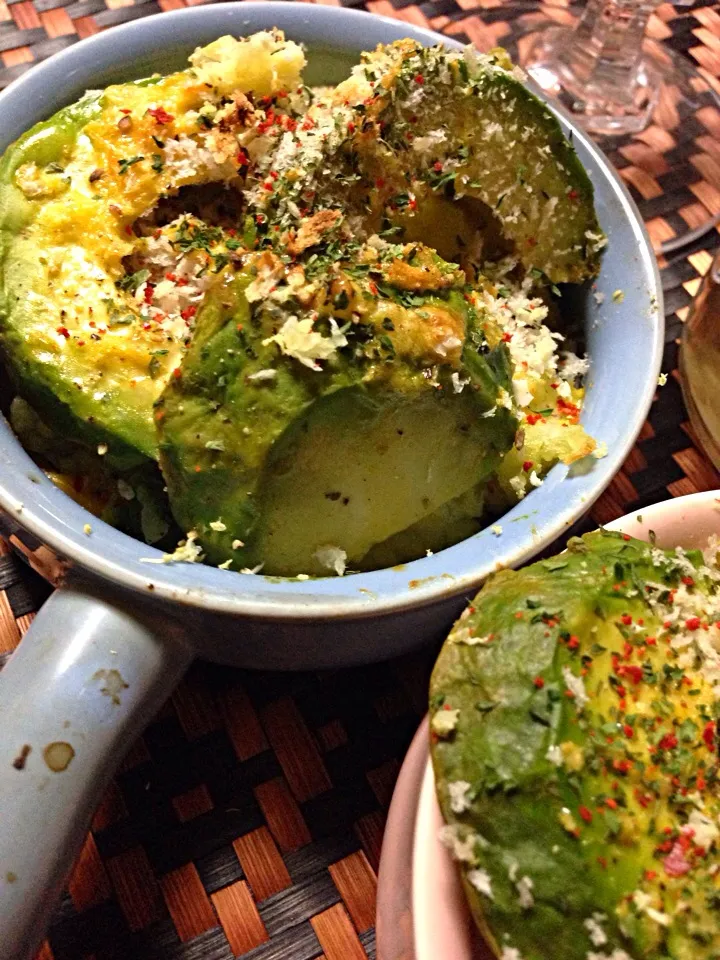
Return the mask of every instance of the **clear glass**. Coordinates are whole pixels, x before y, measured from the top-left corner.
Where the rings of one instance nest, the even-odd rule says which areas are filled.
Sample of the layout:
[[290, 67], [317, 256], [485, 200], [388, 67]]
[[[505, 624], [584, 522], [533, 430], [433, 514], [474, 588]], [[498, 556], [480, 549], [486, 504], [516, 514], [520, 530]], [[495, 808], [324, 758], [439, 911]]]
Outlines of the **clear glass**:
[[684, 326], [679, 365], [683, 394], [691, 423], [700, 444], [716, 468], [720, 469], [720, 373], [720, 252], [705, 277]]
[[649, 124], [660, 94], [662, 72], [642, 45], [649, 18], [657, 4], [651, 0], [590, 0], [575, 27], [551, 26], [538, 32], [525, 58], [524, 67], [545, 91], [559, 98], [591, 133], [618, 134], [639, 132]]

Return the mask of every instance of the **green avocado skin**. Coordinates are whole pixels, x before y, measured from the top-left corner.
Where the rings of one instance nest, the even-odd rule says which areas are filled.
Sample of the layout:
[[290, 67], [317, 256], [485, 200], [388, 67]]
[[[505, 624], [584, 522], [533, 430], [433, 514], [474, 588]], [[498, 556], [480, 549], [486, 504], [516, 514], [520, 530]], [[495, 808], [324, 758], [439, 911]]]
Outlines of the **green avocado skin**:
[[[630, 846], [623, 852], [605, 842], [598, 815], [578, 840], [557, 819], [563, 807], [577, 814], [578, 803], [592, 804], [582, 779], [554, 766], [547, 757], [548, 745], [568, 741], [583, 745], [587, 727], [567, 694], [562, 668], [576, 662], [558, 637], [558, 629], [580, 638], [580, 653], [588, 652], [591, 630], [626, 615], [648, 618], [648, 608], [642, 597], [642, 584], [659, 578], [650, 545], [603, 530], [570, 542], [567, 552], [516, 571], [503, 571], [490, 578], [445, 643], [429, 684], [431, 717], [444, 709], [460, 710], [457, 724], [448, 736], [432, 735], [431, 751], [440, 804], [446, 824], [478, 833], [487, 842], [477, 847], [479, 864], [492, 878], [492, 900], [470, 885], [463, 865], [464, 886], [475, 920], [498, 954], [511, 945], [524, 960], [587, 960], [588, 955], [628, 957], [656, 960], [716, 957], [716, 953], [696, 953], [684, 938], [671, 932], [663, 945], [648, 938], [646, 924], [625, 924], [631, 940], [622, 934], [614, 910], [623, 897], [638, 889], [646, 863]], [[459, 781], [470, 783], [470, 808], [459, 813], [452, 810], [448, 784]], [[586, 923], [596, 914], [605, 914], [602, 926], [608, 940], [601, 946], [592, 946]], [[529, 910], [521, 907], [515, 882], [523, 876], [532, 877], [534, 906]], [[491, 641], [469, 644], [456, 639], [464, 626], [479, 638], [491, 637]], [[703, 562], [699, 552], [686, 554], [697, 567]], [[536, 687], [534, 678], [543, 678], [542, 690]], [[618, 590], [619, 576], [629, 587]]]
[[[263, 311], [252, 313], [243, 293], [253, 278], [247, 273], [230, 276], [209, 292], [197, 319], [194, 338], [185, 357], [180, 376], [171, 380], [159, 403], [156, 415], [160, 439], [160, 459], [174, 516], [184, 530], [196, 529], [206, 558], [215, 564], [232, 560], [234, 569], [251, 568], [265, 562], [264, 573], [283, 576], [324, 572], [312, 555], [318, 544], [305, 543], [316, 512], [341, 515], [343, 504], [342, 484], [356, 440], [380, 458], [382, 447], [392, 448], [401, 433], [442, 428], [464, 418], [466, 434], [457, 436], [458, 474], [472, 477], [465, 487], [449, 492], [449, 501], [489, 475], [513, 441], [518, 423], [509, 409], [500, 409], [490, 418], [480, 416], [494, 406], [500, 385], [510, 390], [508, 353], [502, 349], [487, 357], [475, 353], [463, 367], [474, 385], [455, 397], [448, 372], [444, 391], [430, 384], [422, 369], [393, 356], [384, 361], [356, 355], [353, 328], [347, 329], [348, 346], [337, 351], [320, 372], [306, 368], [294, 357], [282, 355], [275, 343], [267, 342], [279, 325]], [[457, 311], [467, 313], [462, 294], [452, 292], [447, 302]], [[282, 555], [273, 552], [276, 539], [293, 540], [296, 524], [298, 543], [287, 544]], [[269, 380], [251, 378], [260, 371], [274, 371]], [[361, 344], [364, 351], [378, 345], [372, 337]]]
[[[90, 391], [79, 391], [71, 381], [72, 371], [63, 369], [59, 364], [41, 362], [26, 333], [34, 320], [33, 307], [27, 295], [40, 280], [39, 250], [29, 251], [23, 241], [26, 228], [34, 218], [41, 201], [28, 200], [14, 183], [15, 172], [21, 165], [33, 162], [39, 167], [67, 161], [83, 128], [102, 112], [103, 93], [90, 91], [80, 100], [33, 127], [7, 149], [0, 162], [0, 350], [17, 392], [37, 411], [52, 429], [94, 447], [102, 443], [108, 443], [107, 463], [118, 469], [130, 469], [156, 457], [154, 432], [148, 412], [116, 407], [94, 401]], [[145, 85], [156, 82], [156, 77], [136, 82]], [[53, 318], [53, 329], [60, 321], [60, 308], [58, 304], [58, 316]]]

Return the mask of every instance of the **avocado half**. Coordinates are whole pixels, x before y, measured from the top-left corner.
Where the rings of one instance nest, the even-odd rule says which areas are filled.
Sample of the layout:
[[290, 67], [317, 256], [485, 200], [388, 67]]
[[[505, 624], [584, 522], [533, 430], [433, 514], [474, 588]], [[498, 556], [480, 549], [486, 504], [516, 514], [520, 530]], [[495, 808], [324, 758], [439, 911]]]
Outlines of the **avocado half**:
[[[235, 189], [248, 168], [237, 138], [231, 151], [228, 138], [252, 132], [263, 118], [248, 104], [247, 110], [226, 111], [221, 128], [210, 119], [228, 96], [227, 82], [239, 98], [250, 82], [280, 116], [295, 115], [295, 103], [281, 87], [297, 87], [304, 58], [299, 48], [278, 34], [262, 33], [240, 42], [228, 37], [193, 55], [189, 69], [166, 77], [152, 77], [90, 93], [27, 132], [5, 152], [0, 163], [0, 348], [18, 391], [54, 430], [103, 449], [106, 463], [123, 470], [157, 458], [157, 441], [151, 408], [182, 357], [196, 307], [191, 299], [173, 316], [166, 315], [155, 293], [170, 282], [162, 274], [134, 273], [132, 258], [154, 229], [142, 222], [157, 204], [189, 188], [215, 183]], [[211, 279], [240, 243], [217, 228], [169, 238], [178, 252], [205, 259], [204, 271]], [[223, 55], [225, 78], [216, 77], [217, 57]]]
[[[384, 543], [383, 558], [398, 562], [445, 543], [448, 536], [475, 533], [483, 501], [478, 488], [497, 467], [514, 440], [519, 422], [511, 398], [511, 371], [505, 343], [491, 350], [475, 328], [459, 270], [426, 250], [439, 289], [414, 292], [412, 307], [380, 295], [372, 274], [338, 271], [329, 287], [314, 283], [314, 305], [326, 303], [319, 320], [309, 313], [278, 318], [271, 296], [253, 311], [254, 291], [264, 272], [271, 272], [277, 300], [284, 302], [298, 273], [267, 252], [250, 261], [245, 272], [229, 276], [207, 296], [181, 371], [167, 386], [156, 411], [160, 440], [160, 461], [174, 514], [183, 529], [193, 529], [208, 560], [238, 570], [261, 567], [269, 575], [321, 574], [378, 563], [377, 548]], [[411, 247], [406, 267], [420, 271]], [[380, 277], [382, 263], [367, 263]], [[396, 266], [401, 255], [395, 250], [391, 263]], [[337, 323], [338, 313], [354, 318]]]
[[476, 922], [499, 958], [506, 960], [627, 960], [710, 960], [720, 955], [717, 909], [720, 903], [717, 697], [720, 681], [720, 573], [699, 551], [665, 551], [618, 533], [600, 531], [570, 541], [566, 552], [516, 572], [504, 571], [491, 578], [455, 625], [442, 650], [431, 679], [431, 749], [439, 801], [446, 824], [441, 836], [460, 865], [465, 890]]
[[[553, 283], [580, 282], [597, 275], [605, 239], [594, 209], [592, 183], [554, 115], [523, 83], [523, 76], [501, 49], [484, 55], [470, 47], [456, 52], [440, 46], [425, 47], [406, 39], [365, 54], [351, 76], [328, 95], [332, 123], [324, 122], [328, 112], [322, 102], [309, 111], [310, 122], [323, 134], [323, 148], [318, 152], [315, 140], [308, 154], [290, 152], [264, 164], [282, 182], [284, 190], [267, 195], [258, 190], [256, 201], [272, 225], [300, 222], [297, 211], [341, 207], [370, 234], [391, 223], [400, 239], [430, 242], [436, 231], [446, 257], [461, 234], [460, 256], [467, 247], [472, 222], [481, 224], [486, 251], [499, 245], [517, 257], [526, 269], [542, 273]], [[292, 196], [295, 213], [284, 199]]]

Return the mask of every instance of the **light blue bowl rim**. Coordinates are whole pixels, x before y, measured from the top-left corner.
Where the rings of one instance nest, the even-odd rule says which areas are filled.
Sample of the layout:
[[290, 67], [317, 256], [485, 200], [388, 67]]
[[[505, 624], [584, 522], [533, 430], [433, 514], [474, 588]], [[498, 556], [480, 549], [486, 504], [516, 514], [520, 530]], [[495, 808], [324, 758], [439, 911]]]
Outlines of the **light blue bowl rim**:
[[[199, 564], [147, 565], [140, 558], [160, 559], [161, 553], [101, 522], [65, 495], [40, 472], [0, 417], [0, 506], [14, 521], [62, 556], [119, 585], [190, 606], [246, 617], [278, 620], [364, 618], [406, 610], [464, 594], [470, 596], [487, 575], [498, 568], [518, 566], [566, 531], [602, 493], [627, 457], [653, 400], [663, 349], [662, 293], [658, 269], [642, 220], [626, 188], [603, 154], [560, 110], [554, 109], [564, 127], [591, 162], [589, 167], [620, 204], [637, 244], [639, 260], [636, 267], [656, 308], [644, 339], [632, 406], [621, 438], [588, 474], [568, 476], [567, 467], [554, 467], [543, 485], [501, 518], [502, 534], [488, 529], [446, 550], [393, 569], [308, 581], [282, 580], [234, 573]], [[204, 38], [232, 31], [237, 35], [274, 26], [284, 29], [289, 37], [332, 48], [369, 48], [407, 35], [424, 44], [442, 43], [455, 49], [462, 45], [439, 34], [390, 18], [342, 8], [289, 2], [243, 2], [182, 9], [138, 20], [88, 38], [39, 64], [0, 94], [1, 150], [26, 129], [25, 103], [37, 103], [32, 122], [58, 109], [51, 99], [54, 83], [66, 87], [77, 76], [85, 86], [88, 63], [101, 71], [138, 52], [146, 54], [162, 43], [194, 44], [195, 31]], [[82, 531], [87, 522], [93, 527], [90, 536]]]

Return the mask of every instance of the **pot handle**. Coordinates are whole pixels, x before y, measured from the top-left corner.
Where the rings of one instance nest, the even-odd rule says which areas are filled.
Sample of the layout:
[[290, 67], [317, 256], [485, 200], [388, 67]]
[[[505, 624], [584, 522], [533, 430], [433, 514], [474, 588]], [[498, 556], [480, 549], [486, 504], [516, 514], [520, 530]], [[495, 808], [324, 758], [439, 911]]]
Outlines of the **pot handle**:
[[144, 607], [134, 595], [112, 594], [99, 584], [84, 584], [58, 588], [41, 609], [30, 629], [0, 675], [0, 949], [0, 960], [29, 960], [39, 945], [104, 789], [135, 738], [171, 692], [192, 658], [191, 648], [178, 624]]

